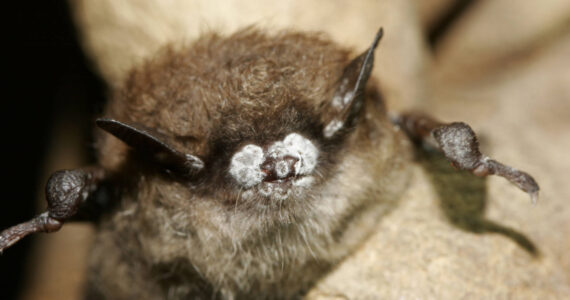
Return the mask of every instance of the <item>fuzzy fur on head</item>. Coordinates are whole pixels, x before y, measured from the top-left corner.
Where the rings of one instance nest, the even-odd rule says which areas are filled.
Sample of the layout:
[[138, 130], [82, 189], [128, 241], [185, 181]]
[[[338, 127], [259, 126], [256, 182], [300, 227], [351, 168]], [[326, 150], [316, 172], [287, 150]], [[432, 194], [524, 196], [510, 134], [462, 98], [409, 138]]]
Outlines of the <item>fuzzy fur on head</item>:
[[170, 47], [132, 73], [123, 90], [118, 92], [108, 108], [108, 116], [126, 123], [141, 124], [160, 133], [174, 149], [200, 157], [204, 162], [204, 170], [195, 176], [182, 179], [165, 172], [111, 136], [104, 135], [99, 143], [101, 163], [123, 180], [121, 206], [103, 221], [91, 263], [90, 283], [93, 293], [112, 298], [122, 295], [144, 299], [168, 295], [181, 298], [213, 293], [226, 298], [241, 297], [268, 298], [292, 297], [302, 292], [331, 266], [357, 246], [369, 232], [370, 224], [389, 209], [405, 185], [404, 163], [408, 157], [407, 145], [386, 119], [384, 108], [378, 92], [371, 83], [367, 89], [356, 120], [347, 124], [332, 137], [323, 134], [330, 118], [342, 101], [334, 100], [344, 70], [354, 56], [320, 34], [281, 32], [272, 35], [250, 28], [227, 37], [209, 33], [188, 47]]

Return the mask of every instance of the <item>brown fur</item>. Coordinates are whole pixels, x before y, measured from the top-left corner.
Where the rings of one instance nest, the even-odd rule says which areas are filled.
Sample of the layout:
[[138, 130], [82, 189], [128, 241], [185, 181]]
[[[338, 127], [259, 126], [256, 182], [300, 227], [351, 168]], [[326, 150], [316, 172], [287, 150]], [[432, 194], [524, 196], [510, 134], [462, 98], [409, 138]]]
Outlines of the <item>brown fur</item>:
[[[321, 135], [331, 99], [343, 70], [354, 56], [322, 35], [283, 31], [271, 35], [249, 28], [227, 37], [209, 33], [189, 46], [172, 46], [132, 72], [124, 87], [110, 103], [107, 115], [123, 122], [140, 124], [164, 134], [172, 146], [181, 151], [202, 157], [206, 165], [205, 171], [190, 181], [174, 180], [128, 149], [123, 143], [108, 135], [102, 135], [99, 142], [100, 160], [103, 166], [124, 180], [120, 206], [103, 220], [91, 255], [88, 292], [92, 298], [123, 299], [148, 299], [201, 297], [244, 298], [290, 298], [300, 295], [317, 279], [360, 244], [369, 233], [375, 220], [391, 208], [406, 184], [405, 162], [409, 156], [406, 142], [386, 119], [385, 111], [376, 88], [371, 87], [367, 90], [363, 108], [354, 128], [347, 128], [339, 138], [325, 140]], [[299, 132], [312, 139], [320, 150], [316, 184], [302, 198], [277, 204], [258, 197], [243, 199], [239, 188], [226, 177], [230, 155], [246, 143], [264, 144], [281, 139], [290, 132]]]

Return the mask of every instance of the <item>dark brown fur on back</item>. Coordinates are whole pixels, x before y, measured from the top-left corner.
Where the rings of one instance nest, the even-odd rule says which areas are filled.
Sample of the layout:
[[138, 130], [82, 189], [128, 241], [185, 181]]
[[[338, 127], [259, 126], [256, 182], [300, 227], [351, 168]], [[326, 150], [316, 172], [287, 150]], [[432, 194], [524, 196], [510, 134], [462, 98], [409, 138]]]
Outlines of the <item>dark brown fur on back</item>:
[[[190, 180], [176, 180], [154, 169], [152, 164], [109, 135], [102, 135], [98, 145], [102, 166], [124, 177], [119, 207], [101, 222], [99, 234], [92, 253], [89, 288], [91, 294], [110, 299], [150, 299], [200, 297], [210, 298], [210, 293], [225, 298], [288, 298], [298, 296], [333, 265], [353, 250], [369, 233], [375, 221], [390, 208], [405, 185], [404, 161], [408, 158], [407, 145], [387, 120], [378, 92], [371, 84], [366, 93], [362, 111], [355, 125], [348, 128], [337, 138], [326, 140], [322, 135], [327, 117], [331, 112], [330, 103], [344, 69], [355, 55], [319, 34], [284, 31], [270, 35], [250, 27], [228, 37], [208, 33], [189, 46], [169, 46], [154, 58], [132, 72], [123, 89], [116, 94], [107, 111], [109, 117], [131, 124], [140, 124], [161, 134], [175, 149], [201, 157], [205, 163], [205, 171]], [[293, 131], [312, 140], [320, 154], [314, 186], [301, 197], [279, 204], [256, 197], [246, 199], [237, 185], [228, 178], [228, 164], [232, 154], [246, 144], [265, 145], [282, 139]]]

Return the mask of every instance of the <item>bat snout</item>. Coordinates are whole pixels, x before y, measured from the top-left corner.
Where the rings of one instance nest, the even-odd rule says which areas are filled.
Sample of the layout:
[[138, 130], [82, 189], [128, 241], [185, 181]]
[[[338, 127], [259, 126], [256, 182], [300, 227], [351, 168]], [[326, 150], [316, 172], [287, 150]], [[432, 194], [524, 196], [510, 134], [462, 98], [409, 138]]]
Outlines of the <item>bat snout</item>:
[[297, 175], [296, 165], [299, 160], [299, 158], [289, 155], [283, 157], [275, 158], [270, 157], [265, 160], [260, 167], [262, 172], [266, 174], [264, 181], [269, 182], [287, 180]]
[[[290, 133], [283, 140], [274, 142], [263, 148], [254, 144], [248, 144], [243, 147], [232, 156], [228, 170], [233, 179], [242, 187], [248, 189], [263, 184], [278, 184], [282, 185], [286, 183], [290, 186], [292, 182], [296, 181], [312, 174], [317, 164], [319, 154], [318, 150], [310, 140], [297, 133]], [[307, 183], [308, 179], [300, 183]]]

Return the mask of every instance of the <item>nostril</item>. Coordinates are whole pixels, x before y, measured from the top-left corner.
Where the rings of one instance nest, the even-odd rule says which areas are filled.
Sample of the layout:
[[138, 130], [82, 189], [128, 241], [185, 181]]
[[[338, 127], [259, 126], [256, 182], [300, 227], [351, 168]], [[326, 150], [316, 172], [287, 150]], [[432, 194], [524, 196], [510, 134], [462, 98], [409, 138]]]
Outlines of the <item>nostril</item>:
[[288, 166], [288, 169], [290, 174], [289, 176], [295, 175], [296, 173], [295, 165], [296, 165], [299, 160], [299, 158], [291, 156], [285, 156], [283, 159]]
[[288, 175], [291, 171], [291, 167], [287, 161], [285, 160], [279, 160], [275, 165], [275, 172], [277, 176], [277, 177], [282, 178], [289, 176]]
[[296, 174], [295, 169], [295, 165], [299, 160], [298, 158], [290, 156], [284, 156], [286, 157], [274, 158], [268, 158], [260, 167], [261, 171], [267, 175], [264, 181], [273, 181], [279, 179], [285, 179], [293, 176]]
[[296, 175], [296, 171], [295, 166], [299, 159], [295, 157], [291, 156], [286, 156], [282, 158], [281, 158], [276, 165], [276, 172], [277, 174], [280, 178], [289, 177]]
[[260, 167], [261, 171], [268, 175], [272, 173], [274, 168], [274, 160], [270, 159], [267, 159]]

